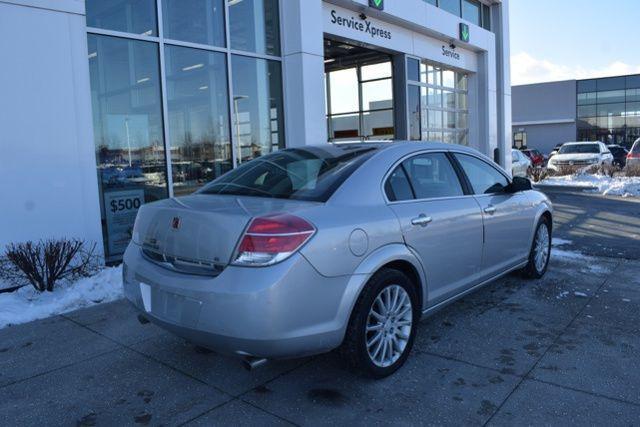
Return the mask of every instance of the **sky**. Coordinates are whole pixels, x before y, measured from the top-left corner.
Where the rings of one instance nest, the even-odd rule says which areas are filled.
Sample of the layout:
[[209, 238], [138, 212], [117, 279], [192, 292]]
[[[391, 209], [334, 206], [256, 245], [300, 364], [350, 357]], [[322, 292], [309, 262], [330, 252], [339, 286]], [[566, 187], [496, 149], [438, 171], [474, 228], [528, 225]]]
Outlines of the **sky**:
[[510, 0], [511, 62], [512, 85], [551, 81], [588, 78], [640, 73], [640, 0]]

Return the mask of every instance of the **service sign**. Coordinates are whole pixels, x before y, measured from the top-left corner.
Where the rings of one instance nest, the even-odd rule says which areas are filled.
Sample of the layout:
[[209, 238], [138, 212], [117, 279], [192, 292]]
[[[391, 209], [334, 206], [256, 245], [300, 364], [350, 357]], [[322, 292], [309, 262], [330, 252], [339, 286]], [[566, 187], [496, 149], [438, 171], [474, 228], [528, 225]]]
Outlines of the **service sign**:
[[410, 33], [400, 27], [360, 14], [356, 12], [326, 3], [324, 3], [324, 22], [323, 29], [325, 33], [331, 34], [361, 42], [390, 49], [401, 51], [408, 46], [412, 46], [412, 39]]
[[374, 50], [376, 46], [390, 50], [416, 56], [428, 60], [449, 65], [472, 72], [477, 71], [477, 57], [476, 53], [451, 44], [450, 39], [446, 42], [409, 29], [374, 18], [324, 2], [323, 7], [324, 19], [323, 28], [324, 32], [348, 40], [352, 40], [370, 45]]
[[369, 6], [378, 10], [384, 10], [384, 0], [369, 0]]

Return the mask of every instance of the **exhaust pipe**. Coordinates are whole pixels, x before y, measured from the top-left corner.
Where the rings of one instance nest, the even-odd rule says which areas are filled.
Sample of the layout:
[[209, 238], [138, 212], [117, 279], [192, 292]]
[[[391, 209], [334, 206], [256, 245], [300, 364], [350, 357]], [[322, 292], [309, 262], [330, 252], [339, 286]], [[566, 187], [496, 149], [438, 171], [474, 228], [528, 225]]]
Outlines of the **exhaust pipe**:
[[247, 356], [243, 358], [242, 362], [245, 369], [249, 371], [252, 371], [266, 364], [267, 363], [267, 359], [250, 356]]
[[142, 315], [143, 314], [139, 314], [138, 313], [137, 318], [140, 324], [144, 325], [150, 323], [149, 319]]

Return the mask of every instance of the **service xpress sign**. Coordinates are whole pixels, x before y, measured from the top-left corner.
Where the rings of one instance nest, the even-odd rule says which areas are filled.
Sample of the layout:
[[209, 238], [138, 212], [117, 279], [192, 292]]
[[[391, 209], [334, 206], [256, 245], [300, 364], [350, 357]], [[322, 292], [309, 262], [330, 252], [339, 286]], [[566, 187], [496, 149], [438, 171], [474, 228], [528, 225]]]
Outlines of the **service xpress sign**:
[[330, 23], [333, 25], [356, 31], [367, 35], [373, 39], [384, 39], [391, 40], [392, 38], [392, 32], [378, 26], [368, 19], [362, 19], [358, 16], [352, 13], [345, 13], [332, 9], [330, 13]]

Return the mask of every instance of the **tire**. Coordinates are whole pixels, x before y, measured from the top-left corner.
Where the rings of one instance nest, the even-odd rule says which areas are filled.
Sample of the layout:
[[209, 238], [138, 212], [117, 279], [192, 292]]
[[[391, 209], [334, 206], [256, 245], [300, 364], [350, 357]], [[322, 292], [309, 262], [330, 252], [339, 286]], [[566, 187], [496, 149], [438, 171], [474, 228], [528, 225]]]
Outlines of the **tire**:
[[[551, 253], [552, 229], [549, 219], [545, 216], [540, 219], [537, 226], [530, 252], [527, 266], [522, 271], [524, 278], [539, 279], [543, 277], [548, 267]], [[544, 255], [544, 260], [540, 260], [537, 256], [546, 246], [546, 255]], [[545, 237], [545, 233], [544, 229], [546, 229], [546, 240]]]
[[[366, 375], [377, 379], [387, 377], [402, 367], [409, 355], [413, 345], [420, 316], [420, 303], [416, 286], [406, 275], [396, 269], [382, 269], [371, 277], [361, 293], [354, 307], [340, 352], [343, 358], [353, 367]], [[380, 303], [379, 297], [385, 301], [391, 299], [392, 309], [394, 298], [397, 294], [396, 315], [389, 318], [380, 315], [384, 310]], [[385, 360], [382, 352], [387, 353], [392, 348], [390, 357]], [[381, 328], [373, 331], [367, 331], [368, 328]], [[371, 314], [374, 309], [377, 315]], [[373, 340], [379, 335], [378, 341]]]

